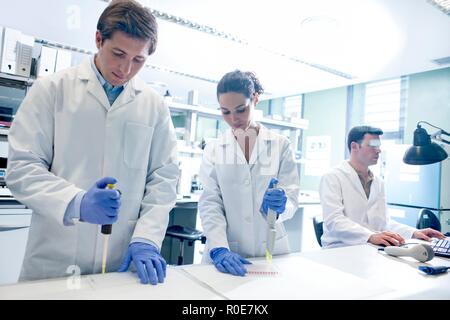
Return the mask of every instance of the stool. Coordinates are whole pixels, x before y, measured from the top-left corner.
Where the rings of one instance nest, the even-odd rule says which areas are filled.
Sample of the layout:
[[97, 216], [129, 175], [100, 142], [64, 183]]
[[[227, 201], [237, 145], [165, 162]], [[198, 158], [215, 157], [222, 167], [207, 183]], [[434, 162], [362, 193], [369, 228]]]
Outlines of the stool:
[[201, 231], [188, 227], [177, 225], [172, 225], [167, 228], [166, 235], [167, 236], [175, 238], [179, 240], [180, 248], [178, 259], [178, 265], [183, 265], [184, 245], [184, 241], [187, 241], [188, 245], [192, 246], [195, 241], [200, 240], [202, 244], [205, 244], [206, 238]]

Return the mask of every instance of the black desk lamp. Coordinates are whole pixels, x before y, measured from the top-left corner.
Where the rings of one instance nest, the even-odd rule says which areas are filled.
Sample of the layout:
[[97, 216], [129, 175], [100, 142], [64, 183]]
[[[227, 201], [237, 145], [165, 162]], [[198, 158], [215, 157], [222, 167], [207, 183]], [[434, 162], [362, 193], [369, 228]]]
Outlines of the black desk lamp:
[[[450, 134], [442, 129], [424, 121], [419, 121], [417, 127], [414, 132], [413, 146], [409, 147], [404, 155], [403, 160], [406, 164], [415, 165], [424, 165], [436, 163], [445, 160], [448, 156], [447, 152], [439, 145], [436, 143], [431, 141], [431, 138], [445, 143], [450, 145], [450, 141], [441, 138], [441, 135], [445, 135], [450, 136]], [[421, 127], [420, 123], [425, 123], [440, 130], [430, 136], [426, 130]]]

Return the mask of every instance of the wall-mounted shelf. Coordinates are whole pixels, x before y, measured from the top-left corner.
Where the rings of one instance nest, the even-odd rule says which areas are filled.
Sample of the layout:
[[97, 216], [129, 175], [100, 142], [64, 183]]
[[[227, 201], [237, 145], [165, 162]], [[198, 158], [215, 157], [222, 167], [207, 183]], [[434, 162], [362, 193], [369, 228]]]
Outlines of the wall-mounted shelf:
[[309, 125], [309, 120], [303, 119], [298, 120], [296, 123], [283, 121], [265, 118], [261, 118], [263, 119], [255, 120], [262, 123], [285, 127], [293, 129], [307, 129]]
[[34, 80], [34, 79], [27, 77], [20, 76], [16, 75], [9, 74], [1, 72], [0, 73], [0, 81], [5, 82], [11, 82], [14, 84], [19, 84], [27, 86], [31, 86], [33, 84]]
[[171, 102], [169, 106], [170, 109], [179, 110], [189, 111], [196, 112], [202, 115], [215, 116], [221, 116], [221, 112], [218, 110], [216, 110], [209, 108], [201, 106], [184, 104], [181, 103]]
[[194, 148], [187, 146], [182, 146], [178, 145], [177, 148], [178, 153], [193, 154], [203, 154], [203, 150], [199, 148]]
[[[219, 110], [215, 110], [210, 108], [207, 108], [202, 106], [182, 104], [182, 103], [171, 102], [168, 108], [179, 111], [182, 110], [196, 112], [200, 115], [220, 118], [222, 114]], [[290, 122], [265, 118], [255, 119], [255, 120], [264, 124], [273, 125], [283, 127], [290, 129], [307, 129], [309, 125], [309, 120], [300, 119], [295, 122]]]

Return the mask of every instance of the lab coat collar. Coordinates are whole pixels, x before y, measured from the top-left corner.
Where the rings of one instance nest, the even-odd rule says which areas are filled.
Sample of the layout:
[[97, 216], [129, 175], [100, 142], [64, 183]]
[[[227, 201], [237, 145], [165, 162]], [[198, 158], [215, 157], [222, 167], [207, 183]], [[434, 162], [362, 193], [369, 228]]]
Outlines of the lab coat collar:
[[351, 181], [355, 188], [360, 194], [364, 199], [368, 200], [367, 197], [357, 173], [355, 169], [349, 164], [348, 160], [344, 160], [339, 167], [339, 171], [340, 170], [349, 177], [350, 182]]
[[235, 139], [231, 129], [228, 129], [227, 131], [218, 138], [218, 143], [220, 146], [231, 145]]
[[276, 137], [274, 133], [265, 127], [261, 124], [259, 124], [260, 128], [259, 135], [258, 133], [258, 138], [262, 138], [260, 139], [264, 141], [269, 141], [276, 140]]
[[135, 76], [134, 78], [130, 80], [116, 100], [111, 107], [103, 87], [102, 86], [95, 73], [92, 69], [90, 60], [87, 59], [80, 65], [78, 78], [83, 81], [88, 81], [87, 89], [98, 101], [106, 110], [111, 110], [116, 109], [132, 101], [139, 92], [143, 91], [145, 84], [144, 82]]
[[[257, 141], [261, 139], [261, 140], [265, 141], [276, 140], [275, 134], [270, 131], [270, 130], [263, 126], [263, 125], [259, 124], [260, 128]], [[236, 140], [233, 134], [231, 129], [228, 129], [219, 139], [218, 141], [221, 146], [232, 144], [234, 144]]]
[[219, 137], [218, 142], [219, 146], [229, 149], [231, 148], [226, 154], [231, 151], [236, 158], [238, 162], [239, 163], [243, 164], [247, 162], [244, 155], [237, 142], [235, 138], [231, 129], [230, 127], [224, 134]]
[[[260, 127], [257, 139], [251, 155], [250, 154], [249, 164], [254, 164], [257, 160], [260, 155], [267, 152], [268, 144], [276, 140], [275, 134], [265, 127], [263, 125], [259, 124]], [[239, 158], [242, 163], [247, 163], [244, 155], [238, 143], [235, 138], [231, 129], [228, 129], [218, 140], [219, 145], [223, 147], [229, 147], [233, 150], [235, 155]]]
[[[269, 152], [273, 152], [273, 148], [276, 140], [275, 134], [265, 127], [263, 125], [259, 124], [260, 127], [258, 136], [256, 142], [249, 160], [249, 164], [255, 164], [258, 159], [262, 156], [265, 157], [270, 156]], [[271, 149], [270, 151], [269, 150], [269, 144]]]
[[144, 90], [145, 84], [142, 80], [135, 76], [136, 77], [132, 78], [113, 104], [111, 108], [113, 110], [121, 107], [132, 101], [136, 96], [138, 93]]

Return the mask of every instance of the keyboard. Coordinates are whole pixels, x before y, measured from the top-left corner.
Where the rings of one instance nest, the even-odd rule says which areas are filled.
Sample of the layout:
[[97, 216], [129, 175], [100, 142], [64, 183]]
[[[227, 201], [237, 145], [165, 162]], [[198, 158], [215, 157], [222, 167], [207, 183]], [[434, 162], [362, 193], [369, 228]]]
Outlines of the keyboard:
[[433, 238], [431, 244], [431, 246], [436, 256], [447, 257], [445, 258], [450, 258], [450, 238], [442, 239], [437, 239]]

